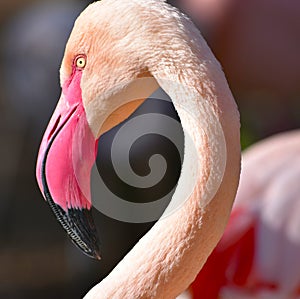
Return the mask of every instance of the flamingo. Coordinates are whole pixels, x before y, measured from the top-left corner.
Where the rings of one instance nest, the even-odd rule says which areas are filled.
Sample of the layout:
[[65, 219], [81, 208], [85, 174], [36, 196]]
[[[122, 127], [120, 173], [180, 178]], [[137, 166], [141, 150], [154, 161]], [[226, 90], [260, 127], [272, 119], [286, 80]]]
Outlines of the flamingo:
[[[222, 69], [199, 32], [187, 17], [161, 0], [103, 0], [89, 5], [77, 19], [67, 44], [60, 71], [62, 93], [42, 140], [37, 161], [36, 175], [41, 192], [57, 218], [72, 240], [86, 254], [100, 260], [99, 243], [91, 214], [90, 172], [96, 156], [97, 141], [100, 136], [125, 119], [148, 97], [160, 86], [171, 98], [180, 118], [185, 138], [185, 148], [182, 169], [176, 190], [166, 211], [151, 229], [120, 262], [108, 276], [90, 290], [85, 298], [174, 298], [187, 288], [194, 279], [220, 238], [225, 228], [236, 192], [239, 179], [240, 165], [239, 114]], [[175, 206], [179, 199], [180, 205]]]
[[299, 219], [300, 195], [299, 179], [300, 175], [300, 129], [273, 136], [254, 145], [243, 153], [241, 177], [236, 199], [228, 225], [222, 238], [195, 281], [191, 287], [192, 298], [221, 298], [240, 299], [255, 298], [259, 299], [268, 298], [295, 299], [300, 297], [300, 240], [299, 233], [300, 223]]

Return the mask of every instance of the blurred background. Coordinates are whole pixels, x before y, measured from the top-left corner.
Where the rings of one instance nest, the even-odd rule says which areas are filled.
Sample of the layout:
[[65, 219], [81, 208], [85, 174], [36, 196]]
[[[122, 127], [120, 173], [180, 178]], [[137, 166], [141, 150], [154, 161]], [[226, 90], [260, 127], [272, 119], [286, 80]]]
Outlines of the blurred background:
[[[75, 19], [90, 2], [81, 0], [38, 1], [32, 0], [13, 0], [0, 3], [0, 131], [1, 135], [0, 160], [0, 180], [1, 188], [0, 213], [0, 298], [81, 298], [89, 288], [105, 276], [142, 235], [150, 228], [153, 223], [135, 224], [119, 222], [97, 213], [96, 219], [105, 259], [100, 262], [88, 259], [72, 245], [43, 200], [35, 181], [35, 163], [40, 140], [60, 94], [58, 72], [66, 41]], [[178, 7], [193, 19], [222, 65], [232, 91], [240, 109], [242, 126], [242, 147], [246, 148], [253, 143], [275, 133], [300, 128], [300, 5], [298, 1], [275, 0], [271, 3], [265, 0], [240, 1], [236, 0], [176, 0], [168, 2]], [[168, 165], [174, 165], [168, 172], [169, 179], [160, 188], [160, 192], [165, 193], [175, 184], [180, 172], [180, 159], [177, 152], [169, 151], [166, 142], [150, 136], [146, 143], [146, 148], [159, 149], [168, 159]], [[119, 185], [111, 173], [107, 149], [97, 162], [105, 171], [109, 181], [129, 200], [139, 199], [142, 195]], [[146, 102], [136, 113], [159, 112], [178, 119], [171, 103], [154, 99]], [[144, 150], [143, 145], [135, 156], [137, 165], [145, 165]], [[103, 148], [114, 135], [113, 131], [101, 140]]]

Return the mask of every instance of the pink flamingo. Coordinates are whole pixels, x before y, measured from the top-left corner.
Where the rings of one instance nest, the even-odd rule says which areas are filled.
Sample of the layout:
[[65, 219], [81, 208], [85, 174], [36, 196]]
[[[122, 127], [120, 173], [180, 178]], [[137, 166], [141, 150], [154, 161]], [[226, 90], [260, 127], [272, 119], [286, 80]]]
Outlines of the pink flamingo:
[[228, 225], [220, 242], [211, 255], [204, 267], [191, 287], [194, 298], [227, 298], [234, 299], [255, 298], [259, 299], [268, 298], [300, 299], [300, 219], [299, 215], [300, 205], [300, 130], [290, 132], [277, 135], [254, 145], [243, 154], [241, 179], [234, 207]]
[[184, 200], [181, 207], [161, 218], [121, 261], [110, 274], [87, 294], [86, 298], [174, 298], [187, 288], [194, 279], [224, 231], [238, 184], [240, 167], [239, 116], [236, 106], [220, 66], [196, 28], [185, 16], [161, 0], [103, 0], [90, 5], [77, 20], [67, 45], [61, 68], [62, 94], [43, 138], [38, 157], [36, 174], [40, 189], [55, 215], [75, 244], [88, 255], [100, 259], [100, 253], [94, 226], [90, 213], [91, 206], [89, 186], [89, 174], [95, 159], [95, 145], [102, 134], [126, 118], [160, 85], [172, 99], [185, 131], [185, 150], [182, 171], [177, 187], [166, 213], [178, 199]]

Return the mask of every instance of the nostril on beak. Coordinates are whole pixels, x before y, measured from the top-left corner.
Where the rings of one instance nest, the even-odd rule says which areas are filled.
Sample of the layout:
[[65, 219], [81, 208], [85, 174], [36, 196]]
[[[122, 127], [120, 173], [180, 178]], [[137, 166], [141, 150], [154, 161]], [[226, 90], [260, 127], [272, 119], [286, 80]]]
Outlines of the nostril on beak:
[[49, 141], [53, 135], [57, 128], [61, 118], [61, 116], [60, 114], [56, 121], [47, 138], [47, 141]]

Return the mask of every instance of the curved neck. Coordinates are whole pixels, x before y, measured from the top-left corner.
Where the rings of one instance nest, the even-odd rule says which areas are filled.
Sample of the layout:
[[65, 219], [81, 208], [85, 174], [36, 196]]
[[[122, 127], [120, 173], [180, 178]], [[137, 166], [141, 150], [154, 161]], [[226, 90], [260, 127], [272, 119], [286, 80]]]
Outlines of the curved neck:
[[[86, 295], [85, 299], [98, 298], [174, 298], [187, 288], [194, 279], [220, 238], [227, 222], [235, 195], [238, 183], [240, 167], [239, 118], [236, 106], [220, 66], [199, 33], [188, 19], [176, 13], [161, 1], [157, 4], [164, 12], [158, 20], [150, 18], [158, 30], [136, 36], [142, 36], [146, 39], [137, 44], [142, 55], [137, 60], [147, 67], [159, 84], [171, 98], [180, 118], [185, 134], [185, 147], [182, 171], [176, 190], [164, 215], [124, 258], [105, 279], [98, 284]], [[140, 6], [145, 5], [143, 1], [138, 1]], [[141, 29], [149, 28], [153, 30], [153, 25]], [[150, 20], [147, 15], [144, 20]]]
[[[237, 188], [240, 166], [239, 121], [237, 109], [228, 87], [223, 72], [207, 47], [208, 66], [215, 65], [213, 72], [202, 65], [199, 70], [200, 63], [194, 64], [195, 70], [183, 71], [184, 66], [173, 64], [173, 68], [159, 66], [150, 70], [160, 85], [171, 97], [181, 120], [185, 134], [185, 151], [182, 171], [179, 182], [171, 202], [164, 215], [153, 227], [135, 246], [105, 279], [98, 284], [84, 298], [174, 298], [187, 288], [194, 279], [221, 236], [225, 228]], [[173, 210], [172, 206], [179, 199], [182, 203], [179, 208]], [[177, 71], [181, 69], [179, 77]]]

